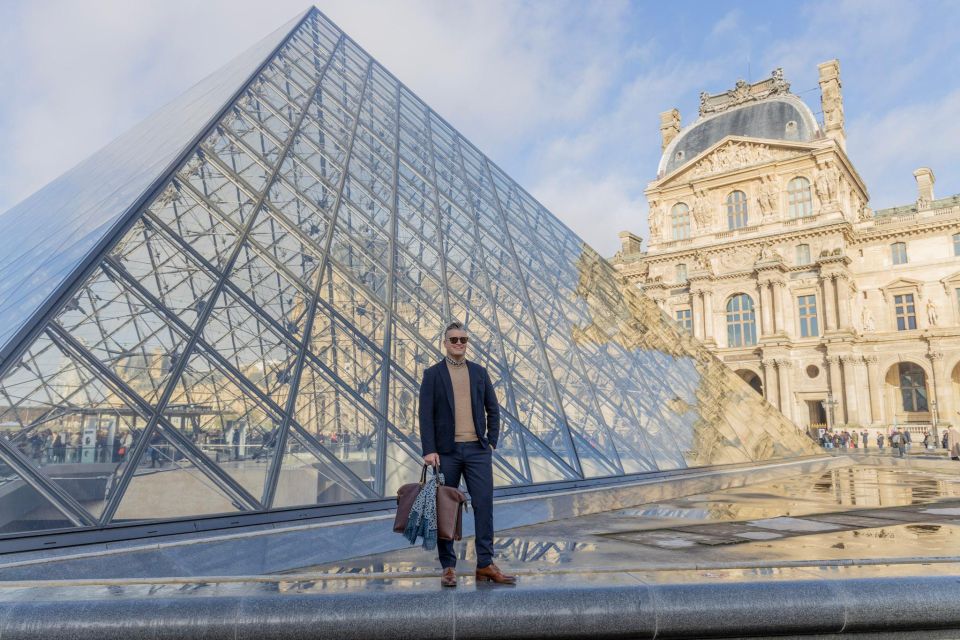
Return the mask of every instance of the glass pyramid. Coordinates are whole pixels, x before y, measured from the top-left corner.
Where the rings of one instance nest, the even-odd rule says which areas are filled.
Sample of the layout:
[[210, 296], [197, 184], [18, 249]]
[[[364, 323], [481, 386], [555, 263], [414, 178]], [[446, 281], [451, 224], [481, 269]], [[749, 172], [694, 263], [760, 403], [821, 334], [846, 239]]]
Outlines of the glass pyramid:
[[499, 486], [527, 485], [803, 455], [815, 452], [806, 437], [634, 289], [622, 288], [609, 264], [316, 9], [311, 9], [151, 118], [0, 218], [0, 471], [0, 534], [379, 500], [419, 475], [417, 400], [422, 371], [440, 358], [441, 331], [450, 319], [462, 319], [472, 333], [471, 357], [489, 370], [503, 406], [503, 432], [494, 463]]

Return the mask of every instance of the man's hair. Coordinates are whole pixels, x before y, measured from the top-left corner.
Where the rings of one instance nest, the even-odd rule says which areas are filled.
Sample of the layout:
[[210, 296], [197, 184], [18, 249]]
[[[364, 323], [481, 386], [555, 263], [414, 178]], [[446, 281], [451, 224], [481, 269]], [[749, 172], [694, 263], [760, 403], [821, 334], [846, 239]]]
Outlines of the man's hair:
[[444, 332], [444, 337], [445, 339], [450, 330], [461, 330], [467, 332], [462, 322], [456, 321], [452, 321], [446, 328]]

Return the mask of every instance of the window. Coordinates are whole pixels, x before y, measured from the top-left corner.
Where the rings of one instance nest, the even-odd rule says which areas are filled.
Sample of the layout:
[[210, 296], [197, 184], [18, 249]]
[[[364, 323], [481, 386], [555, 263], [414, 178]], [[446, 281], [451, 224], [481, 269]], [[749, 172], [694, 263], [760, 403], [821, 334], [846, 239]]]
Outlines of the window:
[[925, 373], [921, 367], [913, 363], [900, 362], [899, 367], [899, 383], [902, 400], [903, 411], [918, 412], [928, 411], [927, 395], [925, 381]]
[[733, 347], [756, 345], [756, 333], [754, 307], [751, 298], [745, 294], [738, 294], [731, 297], [728, 301], [726, 307], [727, 314], [728, 346]]
[[897, 328], [898, 331], [912, 330], [917, 328], [915, 311], [914, 298], [914, 294], [901, 294], [894, 296], [894, 304]]
[[678, 263], [675, 268], [676, 282], [681, 283], [685, 283], [687, 280], [687, 266], [683, 263]]
[[952, 235], [953, 245], [953, 250], [954, 256], [960, 256], [960, 233]]
[[689, 238], [691, 234], [689, 207], [684, 203], [676, 203], [671, 210], [671, 216], [672, 236], [673, 240], [680, 240]]
[[676, 311], [676, 322], [681, 329], [689, 333], [692, 332], [692, 313], [691, 309], [681, 309]]
[[796, 246], [796, 265], [807, 265], [811, 263], [810, 254], [810, 248], [808, 244], [801, 244]]
[[728, 228], [731, 230], [747, 226], [748, 221], [747, 210], [747, 203], [746, 194], [742, 191], [737, 190], [732, 192], [727, 196], [726, 203], [728, 222]]
[[805, 217], [812, 215], [812, 196], [809, 181], [803, 177], [795, 177], [788, 183], [788, 214], [790, 219]]
[[892, 262], [894, 265], [907, 264], [907, 252], [905, 243], [901, 242], [891, 244], [891, 250]]
[[800, 327], [800, 333], [801, 337], [815, 337], [819, 335], [816, 303], [816, 299], [815, 295], [798, 296], [798, 303]]

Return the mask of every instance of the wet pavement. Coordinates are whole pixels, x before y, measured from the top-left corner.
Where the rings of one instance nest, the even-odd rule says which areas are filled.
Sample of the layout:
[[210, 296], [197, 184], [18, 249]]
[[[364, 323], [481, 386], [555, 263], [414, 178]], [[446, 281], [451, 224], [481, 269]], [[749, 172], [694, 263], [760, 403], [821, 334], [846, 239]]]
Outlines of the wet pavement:
[[[422, 638], [583, 637], [641, 637], [672, 638], [869, 632], [907, 629], [911, 638], [943, 637], [936, 629], [960, 629], [960, 464], [938, 461], [893, 462], [875, 459], [870, 463], [503, 531], [495, 539], [498, 565], [521, 578], [516, 588], [476, 584], [472, 577], [474, 557], [472, 539], [459, 543], [461, 576], [458, 589], [441, 589], [435, 553], [413, 548], [270, 575], [71, 580], [38, 582], [0, 582], [0, 631], [4, 637], [122, 637], [133, 628], [152, 634], [161, 629], [171, 637], [291, 637], [394, 638], [404, 629]], [[112, 622], [114, 615], [126, 621], [123, 629]], [[492, 623], [488, 611], [499, 611]]]
[[[768, 577], [804, 577], [821, 565], [839, 569], [862, 565], [873, 575], [883, 575], [891, 564], [942, 565], [937, 570], [956, 573], [960, 557], [960, 466], [941, 463], [926, 466], [912, 465], [856, 466], [767, 483], [498, 532], [495, 542], [498, 565], [524, 576], [525, 582], [536, 576], [551, 576], [550, 580], [582, 580], [589, 574], [601, 574], [626, 573], [643, 580], [678, 579], [682, 571], [712, 568], [717, 577], [734, 578], [730, 571]], [[330, 564], [306, 567], [290, 573], [368, 576], [375, 582], [393, 577], [410, 579], [439, 571], [434, 554], [418, 547]], [[461, 573], [470, 574], [475, 560], [472, 540], [458, 543]]]

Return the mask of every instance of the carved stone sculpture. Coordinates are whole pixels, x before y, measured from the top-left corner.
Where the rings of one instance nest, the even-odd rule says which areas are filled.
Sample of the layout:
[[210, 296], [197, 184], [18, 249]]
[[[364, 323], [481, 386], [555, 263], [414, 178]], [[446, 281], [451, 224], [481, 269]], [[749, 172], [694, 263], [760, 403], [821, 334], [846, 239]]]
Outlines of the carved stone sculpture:
[[864, 332], [870, 332], [875, 330], [875, 322], [872, 313], [868, 307], [864, 306], [861, 313], [861, 322]]
[[937, 326], [938, 320], [938, 314], [936, 306], [932, 300], [933, 299], [928, 299], [926, 306], [926, 308], [929, 326], [933, 327]]
[[759, 207], [764, 219], [767, 219], [775, 214], [777, 207], [777, 202], [779, 193], [774, 180], [772, 176], [768, 176], [763, 179], [760, 187], [758, 201]]
[[657, 201], [651, 201], [648, 218], [648, 224], [650, 232], [650, 240], [659, 239], [661, 234], [663, 221], [663, 206]]
[[709, 228], [711, 219], [709, 198], [705, 190], [695, 191], [695, 198], [693, 206], [693, 214], [699, 229], [705, 229]]

